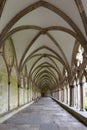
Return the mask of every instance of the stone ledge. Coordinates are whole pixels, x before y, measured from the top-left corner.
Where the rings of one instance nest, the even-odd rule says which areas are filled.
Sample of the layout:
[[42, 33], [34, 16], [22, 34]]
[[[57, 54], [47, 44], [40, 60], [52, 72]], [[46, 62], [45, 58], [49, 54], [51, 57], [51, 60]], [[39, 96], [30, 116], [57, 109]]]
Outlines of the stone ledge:
[[5, 114], [0, 117], [0, 123], [2, 123], [13, 116], [14, 115], [20, 111], [24, 109], [35, 102], [36, 101], [31, 101], [31, 102], [18, 108], [11, 111]]
[[81, 122], [87, 126], [87, 117], [83, 116], [85, 115], [79, 114], [81, 113], [74, 110], [74, 109], [63, 103], [56, 99], [52, 97], [50, 97], [62, 107], [76, 118]]

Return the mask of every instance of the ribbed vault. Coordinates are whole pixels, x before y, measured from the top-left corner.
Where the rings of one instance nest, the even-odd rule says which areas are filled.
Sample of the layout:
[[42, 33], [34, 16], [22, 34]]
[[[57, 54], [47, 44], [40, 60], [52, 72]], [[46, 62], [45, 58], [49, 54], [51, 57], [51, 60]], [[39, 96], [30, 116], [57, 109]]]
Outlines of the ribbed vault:
[[[1, 18], [0, 29], [1, 34], [0, 35], [0, 44], [2, 48], [4, 42], [4, 45], [8, 39], [10, 39], [9, 40], [13, 46], [14, 53], [16, 61], [16, 64], [15, 64], [17, 72], [18, 82], [20, 82], [20, 80], [23, 75], [23, 71], [26, 66], [26, 72], [25, 77], [28, 77], [28, 81], [34, 85], [42, 90], [48, 90], [53, 91], [58, 89], [61, 88], [66, 79], [70, 80], [72, 72], [73, 62], [75, 57], [73, 56], [77, 41], [84, 47], [85, 51], [87, 51], [87, 10], [85, 0], [31, 0], [14, 0], [16, 1], [8, 0], [1, 1], [0, 4], [0, 14]], [[66, 70], [68, 74], [66, 78], [64, 72], [65, 72]]]

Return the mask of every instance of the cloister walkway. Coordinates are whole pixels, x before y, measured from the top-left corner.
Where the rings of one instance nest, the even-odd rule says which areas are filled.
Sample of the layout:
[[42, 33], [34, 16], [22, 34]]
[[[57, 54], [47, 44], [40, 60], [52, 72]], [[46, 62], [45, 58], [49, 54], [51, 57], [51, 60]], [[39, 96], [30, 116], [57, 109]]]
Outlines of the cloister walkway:
[[55, 102], [50, 98], [46, 97], [48, 98], [41, 98], [41, 99], [37, 101], [33, 104], [21, 111], [6, 121], [2, 124], [0, 124], [0, 130], [87, 130], [87, 127], [85, 126], [76, 119], [62, 108]]

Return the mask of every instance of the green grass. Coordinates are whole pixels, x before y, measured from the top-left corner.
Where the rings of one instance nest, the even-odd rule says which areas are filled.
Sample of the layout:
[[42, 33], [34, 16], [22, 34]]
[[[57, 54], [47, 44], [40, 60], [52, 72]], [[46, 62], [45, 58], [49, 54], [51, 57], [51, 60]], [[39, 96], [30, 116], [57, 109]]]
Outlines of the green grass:
[[85, 102], [84, 100], [85, 107], [86, 112], [87, 110], [87, 97], [85, 97]]

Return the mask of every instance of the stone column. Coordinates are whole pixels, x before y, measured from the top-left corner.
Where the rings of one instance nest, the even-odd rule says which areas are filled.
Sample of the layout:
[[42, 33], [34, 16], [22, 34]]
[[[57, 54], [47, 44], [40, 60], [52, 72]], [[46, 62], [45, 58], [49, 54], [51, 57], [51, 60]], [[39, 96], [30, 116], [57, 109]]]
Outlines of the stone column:
[[20, 84], [18, 84], [18, 108], [20, 105]]
[[74, 85], [70, 85], [70, 106], [73, 107], [74, 105]]
[[27, 77], [27, 103], [29, 103], [29, 81]]
[[59, 99], [59, 89], [58, 91], [58, 101]]
[[58, 91], [56, 91], [56, 99], [58, 99]]
[[10, 111], [10, 81], [8, 81], [8, 111]]
[[68, 94], [69, 96], [68, 91], [68, 87], [66, 87], [66, 104], [68, 104]]
[[23, 104], [25, 104], [25, 80], [23, 76]]
[[77, 94], [76, 90], [77, 88], [75, 87], [77, 87], [75, 83], [73, 90], [74, 90], [74, 107], [76, 107], [76, 98]]
[[55, 91], [54, 93], [54, 99], [55, 97]]
[[83, 111], [84, 111], [84, 107], [83, 96], [83, 84], [85, 83], [80, 83], [80, 110]]
[[11, 76], [11, 68], [9, 68], [8, 79], [8, 111], [10, 111], [10, 92], [11, 82], [11, 78], [10, 80]]
[[61, 88], [61, 103], [63, 100], [63, 90]]
[[64, 87], [64, 102], [65, 104], [67, 99], [66, 92], [66, 87]]
[[78, 110], [78, 84], [76, 84], [76, 107]]
[[59, 90], [59, 99], [61, 102], [61, 90]]
[[57, 98], [57, 91], [55, 92], [56, 94], [56, 100]]
[[64, 102], [64, 89], [62, 89], [62, 102]]

